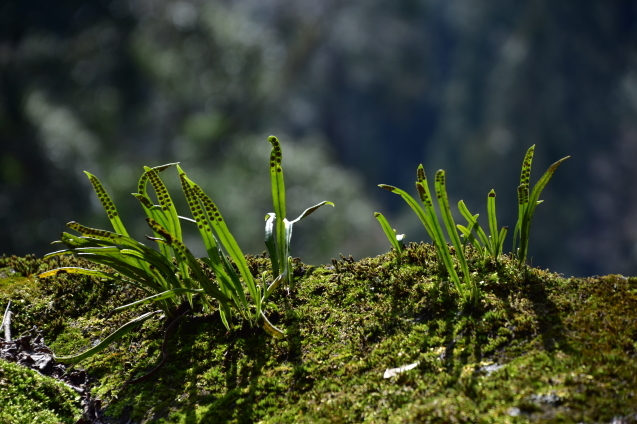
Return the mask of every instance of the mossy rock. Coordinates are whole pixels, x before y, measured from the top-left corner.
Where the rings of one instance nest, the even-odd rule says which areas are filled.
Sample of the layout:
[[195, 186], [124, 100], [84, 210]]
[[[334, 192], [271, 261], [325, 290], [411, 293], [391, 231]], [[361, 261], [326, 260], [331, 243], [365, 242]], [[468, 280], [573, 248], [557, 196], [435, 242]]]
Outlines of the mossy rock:
[[[288, 291], [282, 287], [273, 297], [266, 313], [272, 323], [286, 332], [286, 338], [277, 341], [262, 330], [237, 321], [230, 332], [222, 325], [219, 315], [194, 311], [184, 317], [167, 343], [170, 358], [158, 372], [139, 384], [125, 384], [151, 370], [159, 360], [165, 319], [154, 318], [106, 350], [80, 363], [95, 380], [92, 394], [102, 398], [111, 422], [220, 423], [405, 423], [522, 423], [637, 422], [637, 278], [614, 276], [578, 279], [530, 268], [520, 271], [512, 259], [503, 255], [497, 263], [468, 254], [472, 278], [479, 282], [483, 295], [479, 306], [458, 308], [459, 301], [429, 244], [410, 244], [399, 265], [393, 253], [355, 261], [348, 257], [316, 268], [296, 261], [295, 285]], [[57, 354], [81, 351], [133, 317], [149, 310], [151, 306], [109, 317], [111, 309], [142, 297], [140, 292], [108, 282], [67, 275], [40, 281], [32, 275], [61, 265], [92, 266], [75, 259], [40, 260], [33, 258], [3, 258], [0, 263], [0, 309], [12, 298], [15, 334], [37, 325]], [[253, 274], [269, 273], [269, 259], [249, 256], [248, 260]], [[411, 364], [410, 370], [394, 370]]]
[[70, 388], [51, 378], [45, 377], [31, 369], [0, 359], [0, 423], [23, 424], [30, 424], [34, 423], [43, 424], [75, 423], [82, 416], [79, 406], [80, 396]]

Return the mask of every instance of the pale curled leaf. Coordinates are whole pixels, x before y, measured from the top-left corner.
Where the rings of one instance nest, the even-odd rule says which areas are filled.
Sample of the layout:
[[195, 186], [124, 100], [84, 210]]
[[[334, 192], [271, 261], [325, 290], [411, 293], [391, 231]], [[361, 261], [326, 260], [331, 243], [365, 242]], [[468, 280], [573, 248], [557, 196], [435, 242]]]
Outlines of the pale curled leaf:
[[295, 223], [308, 216], [322, 206], [327, 205], [329, 205], [333, 207], [335, 206], [333, 202], [327, 201], [323, 201], [318, 204], [306, 209], [299, 217], [292, 221], [292, 223]]
[[284, 338], [285, 336], [283, 332], [272, 324], [267, 318], [263, 312], [261, 311], [260, 319], [262, 327], [265, 331], [275, 338], [280, 339]]
[[420, 363], [418, 360], [417, 362], [399, 367], [398, 368], [386, 369], [383, 376], [385, 379], [393, 377], [403, 372], [408, 371], [417, 367]]
[[280, 274], [279, 265], [281, 261], [278, 256], [278, 252], [276, 248], [276, 242], [274, 228], [274, 223], [276, 219], [276, 213], [268, 213], [265, 218], [266, 219], [265, 232], [265, 242], [268, 253], [270, 255], [273, 275], [277, 276]]

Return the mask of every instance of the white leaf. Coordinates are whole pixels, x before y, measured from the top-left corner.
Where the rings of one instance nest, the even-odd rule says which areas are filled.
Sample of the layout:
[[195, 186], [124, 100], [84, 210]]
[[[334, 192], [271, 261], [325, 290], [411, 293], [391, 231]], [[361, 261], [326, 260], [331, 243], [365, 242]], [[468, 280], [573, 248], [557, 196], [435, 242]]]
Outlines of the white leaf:
[[390, 378], [400, 373], [413, 369], [419, 365], [419, 361], [414, 363], [396, 368], [388, 369], [386, 369], [384, 373], [383, 378]]

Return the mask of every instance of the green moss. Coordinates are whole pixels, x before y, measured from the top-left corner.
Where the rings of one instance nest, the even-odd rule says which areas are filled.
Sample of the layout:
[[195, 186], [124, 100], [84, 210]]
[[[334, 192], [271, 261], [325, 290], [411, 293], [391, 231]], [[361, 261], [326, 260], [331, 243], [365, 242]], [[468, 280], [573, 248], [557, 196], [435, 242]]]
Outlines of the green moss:
[[37, 285], [32, 278], [23, 277], [19, 274], [18, 274], [10, 268], [0, 268], [0, 293], [4, 296], [11, 298], [12, 297], [27, 297], [29, 292], [37, 288]]
[[96, 325], [95, 319], [79, 319], [67, 324], [56, 338], [49, 346], [57, 355], [61, 356], [74, 354], [80, 350], [90, 347], [91, 341], [87, 336], [87, 334], [92, 327]]
[[46, 424], [74, 423], [82, 416], [79, 407], [79, 395], [62, 383], [50, 378], [45, 377], [30, 369], [0, 359], [0, 416], [0, 422], [4, 423], [21, 424], [41, 423]]
[[[228, 332], [216, 313], [208, 316], [194, 311], [184, 318], [167, 344], [171, 356], [163, 368], [147, 381], [129, 386], [124, 383], [151, 370], [159, 359], [164, 322], [158, 317], [107, 350], [81, 363], [98, 382], [92, 391], [105, 401], [108, 416], [118, 421], [181, 423], [203, 422], [246, 423], [463, 422], [467, 423], [586, 422], [611, 422], [614, 418], [637, 421], [637, 279], [618, 276], [570, 280], [535, 268], [520, 274], [514, 261], [503, 255], [498, 262], [484, 261], [469, 252], [469, 265], [484, 294], [477, 308], [458, 310], [458, 298], [448, 283], [430, 245], [412, 244], [405, 250], [401, 267], [396, 262], [393, 253], [357, 261], [347, 257], [328, 266], [308, 267], [297, 261], [297, 283], [288, 295], [281, 289], [266, 312], [273, 323], [286, 331], [286, 339], [276, 341], [260, 329], [252, 329], [239, 322]], [[57, 353], [74, 352], [108, 334], [132, 316], [106, 316], [111, 307], [140, 295], [129, 289], [77, 277], [60, 276], [59, 281], [31, 282], [37, 288], [14, 299], [26, 316], [15, 316], [22, 328], [39, 322]], [[257, 275], [269, 269], [269, 260], [249, 256], [250, 269]], [[414, 369], [383, 379], [384, 370], [417, 363]], [[6, 296], [0, 295], [0, 307], [6, 304]]]

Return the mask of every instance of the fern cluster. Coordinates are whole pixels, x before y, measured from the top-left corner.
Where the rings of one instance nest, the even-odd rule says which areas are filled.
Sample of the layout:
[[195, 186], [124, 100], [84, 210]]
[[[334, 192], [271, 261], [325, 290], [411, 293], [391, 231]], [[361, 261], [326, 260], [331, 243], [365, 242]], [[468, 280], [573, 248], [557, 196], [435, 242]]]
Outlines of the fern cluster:
[[[66, 248], [46, 256], [72, 254], [111, 268], [113, 272], [75, 267], [64, 267], [41, 273], [40, 279], [63, 273], [73, 273], [108, 279], [140, 288], [147, 296], [132, 303], [115, 308], [113, 312], [118, 312], [146, 303], [158, 305], [158, 310], [146, 313], [128, 322], [91, 349], [75, 355], [56, 358], [62, 362], [76, 362], [95, 354], [160, 312], [172, 319], [180, 305], [195, 306], [194, 299], [198, 297], [205, 312], [217, 309], [226, 328], [230, 329], [232, 318], [237, 316], [253, 325], [259, 325], [274, 337], [283, 338], [284, 333], [269, 322], [266, 313], [268, 298], [282, 283], [290, 287], [294, 282], [290, 248], [293, 226], [322, 206], [334, 204], [325, 200], [307, 209], [297, 219], [287, 220], [285, 183], [282, 162], [282, 148], [277, 138], [272, 136], [268, 140], [272, 146], [269, 163], [273, 210], [265, 216], [265, 242], [271, 261], [272, 279], [268, 280], [265, 273], [258, 277], [253, 276], [242, 251], [228, 227], [218, 206], [177, 164], [167, 164], [151, 168], [145, 167], [134, 195], [140, 202], [153, 235], [146, 238], [157, 243], [157, 250], [130, 237], [111, 198], [96, 176], [86, 173], [113, 227], [113, 231], [89, 228], [72, 221], [67, 226], [81, 235], [63, 233], [60, 241]], [[424, 168], [421, 164], [417, 170], [416, 187], [420, 203], [405, 191], [382, 183], [380, 187], [401, 196], [418, 216], [432, 240], [438, 258], [444, 265], [453, 287], [465, 305], [476, 305], [482, 295], [478, 283], [470, 273], [465, 250], [471, 243], [485, 259], [499, 260], [509, 227], [498, 228], [495, 191], [491, 190], [487, 196], [488, 235], [479, 224], [477, 215], [472, 214], [462, 200], [458, 204], [459, 213], [467, 220], [466, 225], [455, 224], [447, 193], [445, 170], [436, 171], [432, 192]], [[541, 193], [557, 168], [567, 157], [555, 162], [531, 190], [530, 175], [534, 149], [532, 145], [524, 158], [518, 190], [519, 214], [513, 237], [513, 251], [521, 268], [526, 263], [531, 221]], [[180, 217], [160, 174], [175, 165], [192, 218]], [[207, 256], [196, 259], [183, 241], [182, 222], [196, 225], [206, 248]], [[376, 211], [375, 215], [401, 261], [403, 235], [397, 235], [383, 215]], [[214, 278], [210, 278], [203, 268], [204, 263], [213, 271]], [[149, 185], [154, 191], [157, 203], [149, 196]]]

